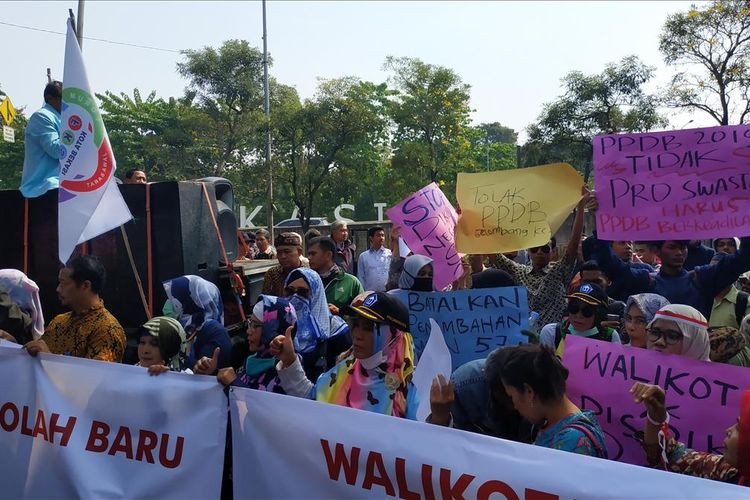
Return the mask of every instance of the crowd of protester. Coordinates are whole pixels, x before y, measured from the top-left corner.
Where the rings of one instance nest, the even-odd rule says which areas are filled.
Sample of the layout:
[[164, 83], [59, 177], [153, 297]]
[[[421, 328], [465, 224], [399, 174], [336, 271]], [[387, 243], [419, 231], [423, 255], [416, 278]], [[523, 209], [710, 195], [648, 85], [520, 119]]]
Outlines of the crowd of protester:
[[[463, 262], [465, 275], [441, 291], [512, 286], [526, 287], [530, 314], [529, 344], [501, 348], [457, 368], [449, 379], [437, 376], [430, 391], [430, 424], [447, 426], [487, 435], [606, 459], [610, 457], [602, 428], [595, 415], [576, 406], [566, 394], [568, 371], [562, 361], [566, 338], [577, 336], [704, 361], [750, 367], [750, 319], [747, 289], [750, 266], [750, 238], [719, 238], [707, 246], [698, 241], [600, 241], [595, 232], [583, 238], [584, 210], [597, 211], [595, 196], [584, 191], [566, 248], [558, 248], [556, 240], [509, 255], [468, 255]], [[279, 260], [266, 274], [262, 292], [245, 323], [247, 354], [241, 361], [232, 358], [233, 342], [224, 324], [222, 298], [216, 285], [196, 276], [179, 276], [163, 284], [168, 299], [161, 315], [148, 320], [138, 331], [138, 364], [154, 376], [167, 371], [217, 377], [217, 383], [279, 393], [414, 420], [420, 400], [411, 378], [417, 365], [408, 309], [390, 290], [433, 292], [433, 260], [420, 254], [400, 255], [397, 226], [392, 229], [388, 243], [383, 226], [368, 230], [369, 248], [358, 257], [344, 221], [333, 223], [330, 237], [312, 234], [304, 239], [292, 231], [279, 234], [272, 245], [267, 231], [256, 231], [249, 258]], [[21, 344], [31, 356], [44, 352], [121, 363], [126, 345], [125, 332], [99, 296], [107, 276], [97, 257], [81, 256], [68, 263], [59, 273], [58, 297], [70, 311], [45, 322], [36, 284], [18, 270], [0, 270], [0, 339]], [[670, 471], [742, 485], [750, 472], [750, 392], [744, 394], [737, 418], [727, 430], [723, 456], [690, 450], [664, 430], [670, 420], [663, 388], [638, 382], [631, 388], [632, 398], [646, 407], [641, 440], [649, 465]]]

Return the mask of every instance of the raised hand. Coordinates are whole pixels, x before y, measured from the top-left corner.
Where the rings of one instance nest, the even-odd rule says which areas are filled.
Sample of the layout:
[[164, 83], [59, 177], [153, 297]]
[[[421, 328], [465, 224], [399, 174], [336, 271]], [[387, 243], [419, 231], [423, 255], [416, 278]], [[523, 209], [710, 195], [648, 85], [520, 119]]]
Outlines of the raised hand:
[[636, 383], [631, 388], [629, 392], [632, 394], [636, 403], [643, 403], [646, 407], [648, 416], [655, 422], [664, 422], [667, 418], [667, 412], [665, 402], [666, 396], [661, 386], [642, 383]]
[[196, 374], [207, 375], [211, 375], [215, 373], [218, 367], [218, 360], [220, 351], [220, 347], [216, 347], [211, 358], [206, 357], [202, 357], [195, 365], [193, 370]]
[[430, 392], [431, 422], [437, 425], [448, 426], [450, 423], [451, 413], [451, 409], [455, 396], [452, 382], [447, 381], [443, 375], [439, 374], [433, 380]]
[[285, 335], [279, 335], [272, 340], [269, 347], [271, 354], [281, 361], [284, 367], [287, 367], [291, 365], [295, 362], [296, 358], [292, 337], [291, 335], [293, 327], [290, 326], [285, 332]]

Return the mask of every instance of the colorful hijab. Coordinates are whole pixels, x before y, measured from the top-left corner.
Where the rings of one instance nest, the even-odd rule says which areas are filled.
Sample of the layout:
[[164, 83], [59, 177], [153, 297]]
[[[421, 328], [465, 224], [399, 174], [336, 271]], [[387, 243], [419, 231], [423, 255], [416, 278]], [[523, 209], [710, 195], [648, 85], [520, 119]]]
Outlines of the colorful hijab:
[[691, 306], [679, 304], [672, 304], [662, 308], [655, 314], [654, 319], [647, 325], [651, 327], [655, 321], [660, 319], [676, 323], [683, 336], [683, 347], [681, 355], [693, 359], [706, 361], [710, 361], [710, 345], [708, 331], [708, 323], [705, 317], [701, 313]]
[[163, 282], [163, 286], [171, 303], [174, 314], [185, 330], [191, 333], [201, 327], [205, 321], [215, 320], [223, 325], [223, 304], [219, 290], [216, 285], [198, 276], [192, 275], [188, 275]]
[[412, 337], [409, 333], [394, 329], [383, 323], [375, 323], [373, 334], [373, 345], [377, 352], [369, 358], [361, 360], [350, 354], [330, 370], [320, 376], [314, 388], [314, 399], [324, 402], [391, 416], [410, 418], [415, 409], [408, 406], [409, 390], [413, 390], [411, 380], [414, 369], [414, 357]]
[[172, 318], [162, 316], [153, 318], [145, 323], [141, 328], [141, 335], [148, 334], [157, 338], [158, 345], [160, 353], [166, 365], [173, 371], [182, 371], [187, 355], [187, 349], [186, 334], [181, 324], [176, 320]]
[[[297, 320], [295, 309], [288, 299], [262, 294], [253, 309], [252, 315], [263, 324], [260, 343], [260, 350], [247, 357], [244, 367], [245, 377], [242, 384], [252, 388], [259, 388], [258, 380], [260, 376], [267, 372], [273, 371], [269, 379], [275, 378], [276, 374], [275, 366], [276, 360], [269, 350], [270, 343], [277, 335], [284, 335], [288, 327], [294, 325]], [[265, 383], [263, 389], [269, 388], [271, 384]]]
[[640, 294], [634, 295], [628, 297], [625, 311], [627, 312], [634, 303], [644, 316], [646, 324], [650, 323], [654, 318], [655, 314], [661, 309], [671, 304], [667, 299], [660, 295], [651, 293], [644, 293]]
[[29, 317], [31, 321], [30, 327], [33, 339], [38, 339], [44, 334], [44, 319], [39, 294], [39, 289], [36, 283], [30, 279], [21, 271], [14, 269], [2, 269], [0, 272], [0, 287], [7, 290], [11, 302], [17, 305], [21, 311], [25, 312]]
[[419, 272], [423, 267], [433, 262], [433, 259], [420, 255], [414, 254], [407, 257], [406, 258], [403, 265], [403, 270], [400, 276], [398, 286], [402, 289], [409, 290], [413, 289]]
[[285, 289], [291, 282], [303, 278], [310, 288], [310, 298], [304, 298], [296, 294], [288, 298], [295, 310], [297, 318], [295, 342], [295, 350], [300, 353], [309, 353], [315, 351], [320, 343], [348, 331], [347, 325], [340, 317], [332, 315], [329, 309], [322, 281], [318, 273], [308, 268], [297, 268], [290, 273], [284, 283]]

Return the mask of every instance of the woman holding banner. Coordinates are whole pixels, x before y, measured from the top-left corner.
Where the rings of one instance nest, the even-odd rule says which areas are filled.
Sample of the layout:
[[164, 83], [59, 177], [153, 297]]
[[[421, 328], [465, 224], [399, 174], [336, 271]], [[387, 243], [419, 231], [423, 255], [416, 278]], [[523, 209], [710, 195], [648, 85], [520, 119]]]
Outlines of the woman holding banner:
[[725, 453], [721, 455], [691, 450], [672, 436], [668, 426], [670, 419], [666, 407], [666, 398], [663, 389], [657, 385], [637, 383], [629, 390], [637, 403], [644, 403], [646, 410], [646, 421], [642, 444], [646, 453], [649, 466], [691, 476], [748, 486], [750, 478], [750, 391], [743, 391], [737, 422], [726, 430], [726, 437], [723, 443]]
[[492, 380], [491, 384], [495, 386], [500, 382], [511, 399], [515, 408], [525, 419], [534, 424], [538, 431], [534, 444], [545, 447], [602, 458], [609, 458], [602, 429], [592, 412], [580, 410], [566, 395], [566, 382], [569, 372], [550, 348], [534, 345], [523, 345], [509, 348], [500, 372], [500, 381]]

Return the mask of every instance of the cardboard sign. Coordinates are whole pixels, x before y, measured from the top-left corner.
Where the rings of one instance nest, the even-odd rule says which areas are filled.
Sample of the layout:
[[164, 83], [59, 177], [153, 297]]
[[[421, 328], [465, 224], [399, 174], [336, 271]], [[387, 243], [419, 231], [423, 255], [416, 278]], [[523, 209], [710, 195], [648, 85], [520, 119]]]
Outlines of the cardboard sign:
[[750, 235], [750, 125], [739, 125], [650, 133], [595, 136], [593, 142], [596, 192], [599, 203], [597, 225], [599, 237], [606, 240], [670, 240], [706, 239]]
[[442, 332], [452, 358], [453, 370], [469, 361], [486, 357], [491, 351], [498, 347], [525, 343], [529, 340], [520, 330], [528, 328], [528, 311], [527, 292], [524, 287], [504, 287], [498, 288], [463, 290], [447, 292], [418, 292], [399, 290], [390, 292], [400, 299], [409, 309], [411, 333], [415, 344], [415, 354], [419, 360], [430, 335], [430, 319], [434, 319]]
[[462, 252], [474, 254], [504, 253], [546, 244], [562, 224], [581, 198], [583, 179], [569, 164], [551, 164], [542, 166], [512, 170], [468, 174], [459, 172], [456, 191], [458, 203], [462, 212], [456, 231], [456, 247]]

